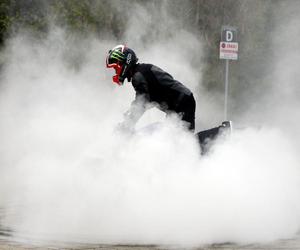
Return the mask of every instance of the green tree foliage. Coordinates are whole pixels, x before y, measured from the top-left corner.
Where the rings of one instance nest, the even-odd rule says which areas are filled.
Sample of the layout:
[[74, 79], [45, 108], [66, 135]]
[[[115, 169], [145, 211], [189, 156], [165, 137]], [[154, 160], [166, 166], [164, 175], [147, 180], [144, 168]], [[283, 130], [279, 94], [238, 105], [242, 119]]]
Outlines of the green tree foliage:
[[147, 14], [139, 13], [141, 22], [146, 14], [147, 20], [147, 32], [139, 37], [143, 42], [147, 42], [149, 36], [152, 40], [156, 37], [168, 37], [176, 32], [176, 28], [190, 31], [201, 38], [204, 44], [204, 54], [201, 67], [204, 85], [208, 89], [223, 92], [224, 64], [219, 58], [219, 47], [221, 28], [224, 25], [236, 26], [238, 30], [239, 50], [239, 62], [230, 62], [230, 80], [231, 86], [230, 93], [233, 98], [243, 98], [248, 95], [255, 94], [255, 86], [263, 84], [262, 78], [268, 66], [268, 52], [270, 41], [269, 32], [272, 28], [278, 5], [283, 3], [279, 0], [147, 0], [22, 0], [0, 0], [0, 41], [2, 45], [7, 35], [12, 35], [25, 29], [30, 30], [38, 36], [43, 36], [53, 24], [63, 27], [69, 31], [84, 35], [92, 33], [102, 38], [111, 37], [119, 39], [125, 37], [123, 32], [130, 24], [131, 17], [137, 14], [137, 10], [140, 6], [147, 8]]
[[55, 18], [54, 22], [56, 22], [61, 26], [65, 26], [70, 29], [77, 32], [82, 33], [88, 33], [92, 32], [98, 35], [106, 34], [108, 31], [114, 36], [119, 38], [122, 34], [122, 30], [120, 29], [124, 20], [121, 19], [119, 14], [117, 10], [113, 8], [113, 6], [109, 0], [104, 0], [100, 1], [94, 0], [72, 1], [68, 0], [55, 0], [51, 2], [50, 7], [51, 11]]
[[4, 39], [7, 34], [14, 34], [25, 29], [40, 35], [46, 33], [51, 25], [55, 24], [66, 28], [74, 32], [85, 34], [90, 33], [94, 33], [100, 35], [108, 33], [108, 31], [115, 37], [122, 37], [122, 27], [124, 23], [122, 16], [119, 12], [109, 0], [79, 0], [81, 1], [70, 0], [2, 0], [0, 4], [0, 38]]
[[9, 14], [9, 0], [2, 0], [0, 3], [0, 45], [2, 45], [4, 41], [6, 34], [7, 31], [11, 23], [11, 18]]
[[9, 32], [13, 32], [12, 33], [20, 31], [22, 29], [27, 29], [32, 31], [37, 33], [36, 34], [44, 32], [47, 30], [47, 1], [31, 0], [9, 0], [9, 14], [11, 22], [9, 28]]

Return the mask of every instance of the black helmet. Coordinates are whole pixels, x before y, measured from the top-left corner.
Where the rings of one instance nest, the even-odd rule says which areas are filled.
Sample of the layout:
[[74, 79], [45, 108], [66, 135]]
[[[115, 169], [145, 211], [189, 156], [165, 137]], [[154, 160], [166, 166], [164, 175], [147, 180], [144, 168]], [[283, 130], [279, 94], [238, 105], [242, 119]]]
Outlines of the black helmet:
[[114, 68], [116, 72], [116, 74], [113, 78], [113, 82], [118, 83], [116, 84], [122, 85], [126, 77], [130, 82], [132, 76], [131, 74], [131, 70], [138, 60], [134, 51], [124, 45], [119, 45], [110, 50], [108, 55], [106, 59], [106, 64], [107, 68]]

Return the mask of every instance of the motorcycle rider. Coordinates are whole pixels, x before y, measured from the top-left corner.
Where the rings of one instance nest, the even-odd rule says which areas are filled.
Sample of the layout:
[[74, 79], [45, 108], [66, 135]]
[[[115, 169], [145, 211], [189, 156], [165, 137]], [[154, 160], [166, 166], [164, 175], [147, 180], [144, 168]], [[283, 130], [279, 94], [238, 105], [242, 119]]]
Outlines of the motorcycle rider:
[[193, 94], [188, 88], [178, 81], [174, 79], [171, 75], [155, 65], [150, 64], [138, 63], [138, 58], [133, 50], [124, 45], [119, 45], [110, 50], [106, 60], [106, 66], [109, 68], [115, 68], [116, 74], [113, 78], [113, 82], [119, 85], [123, 85], [125, 79], [132, 83], [136, 93], [135, 99], [132, 103], [130, 109], [126, 114], [124, 124], [129, 128], [133, 127], [138, 120], [143, 114], [148, 107], [155, 106], [168, 114], [174, 112], [180, 116], [182, 120], [186, 122], [188, 129], [194, 132], [195, 124], [195, 113], [196, 103]]
[[[168, 114], [173, 112], [177, 113], [186, 124], [188, 129], [193, 132], [195, 128], [195, 111], [196, 105], [194, 97], [192, 93], [188, 88], [178, 81], [174, 79], [171, 75], [155, 65], [151, 64], [138, 63], [138, 58], [133, 50], [124, 45], [119, 45], [110, 50], [106, 59], [106, 67], [115, 69], [116, 75], [113, 76], [113, 82], [119, 85], [123, 85], [125, 79], [132, 83], [136, 93], [135, 99], [132, 103], [128, 112], [126, 112], [124, 121], [121, 127], [126, 130], [132, 130], [139, 119], [143, 114], [147, 108], [155, 106]], [[199, 132], [196, 135], [200, 143], [203, 152], [207, 151], [206, 145], [207, 145], [209, 141], [214, 139], [223, 131], [232, 131], [232, 125], [231, 121], [224, 121], [221, 126]]]

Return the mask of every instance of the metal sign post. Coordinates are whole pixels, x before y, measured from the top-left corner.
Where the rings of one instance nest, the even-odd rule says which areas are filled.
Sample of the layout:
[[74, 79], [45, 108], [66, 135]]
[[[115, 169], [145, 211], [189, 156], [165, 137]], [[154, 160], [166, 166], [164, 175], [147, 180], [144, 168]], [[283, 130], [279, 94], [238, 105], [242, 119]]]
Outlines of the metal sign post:
[[226, 59], [225, 64], [225, 87], [224, 104], [224, 118], [225, 122], [227, 119], [228, 109], [227, 111], [228, 107], [228, 83], [229, 67], [229, 61], [230, 60]]
[[238, 50], [237, 33], [237, 29], [233, 27], [228, 26], [224, 26], [223, 25], [221, 34], [220, 51], [220, 59], [225, 59], [225, 84], [224, 105], [224, 120], [227, 120], [228, 114], [228, 96], [229, 84], [228, 80], [229, 70], [229, 60], [238, 60]]

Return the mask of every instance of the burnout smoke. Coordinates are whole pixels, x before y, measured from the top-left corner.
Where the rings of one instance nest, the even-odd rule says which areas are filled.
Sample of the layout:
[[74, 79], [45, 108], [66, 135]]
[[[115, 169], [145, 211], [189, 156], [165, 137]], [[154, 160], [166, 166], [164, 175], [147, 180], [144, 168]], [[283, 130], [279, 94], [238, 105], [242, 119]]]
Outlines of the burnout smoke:
[[[138, 133], [130, 136], [115, 131], [117, 124], [122, 121], [122, 114], [126, 111], [134, 97], [133, 88], [127, 83], [121, 88], [111, 83], [111, 75], [105, 68], [105, 58], [107, 51], [119, 42], [97, 39], [92, 36], [82, 39], [71, 37], [60, 28], [53, 28], [46, 39], [36, 40], [25, 34], [20, 34], [8, 41], [3, 55], [7, 59], [1, 75], [0, 95], [0, 172], [0, 206], [5, 212], [0, 222], [4, 226], [12, 230], [13, 237], [30, 239], [59, 240], [84, 242], [148, 244], [195, 245], [212, 243], [233, 242], [241, 243], [262, 242], [295, 236], [300, 226], [300, 179], [299, 138], [292, 135], [297, 132], [298, 116], [284, 114], [289, 124], [275, 118], [289, 107], [296, 111], [299, 106], [299, 93], [294, 78], [282, 77], [290, 84], [284, 85], [274, 81], [277, 77], [279, 65], [274, 65], [274, 76], [270, 76], [272, 91], [255, 99], [264, 107], [269, 107], [273, 96], [285, 93], [283, 102], [262, 113], [254, 107], [247, 113], [241, 115], [240, 121], [256, 120], [262, 124], [261, 129], [253, 126], [235, 132], [229, 139], [220, 138], [207, 156], [200, 156], [198, 143], [193, 136], [185, 130], [176, 117], [165, 118], [157, 111], [148, 112], [138, 125]], [[194, 48], [201, 48], [201, 42], [191, 33], [183, 31], [168, 39], [157, 40], [145, 49], [138, 40], [127, 38], [129, 46], [131, 40], [141, 62], [152, 62], [165, 69], [193, 90], [197, 90], [197, 82], [201, 77], [187, 55], [194, 53]], [[210, 100], [201, 86], [197, 96], [202, 116], [208, 116], [203, 107], [210, 107]], [[290, 73], [297, 74], [298, 59], [288, 52], [285, 60], [294, 59], [295, 65], [288, 68]], [[140, 129], [153, 121], [161, 121], [160, 125], [152, 129]], [[129, 21], [136, 22], [141, 19], [135, 16]], [[144, 17], [149, 17], [150, 13], [143, 9]], [[169, 20], [168, 27], [176, 24]], [[166, 53], [170, 49], [177, 52]], [[196, 54], [201, 57], [201, 49]]]

